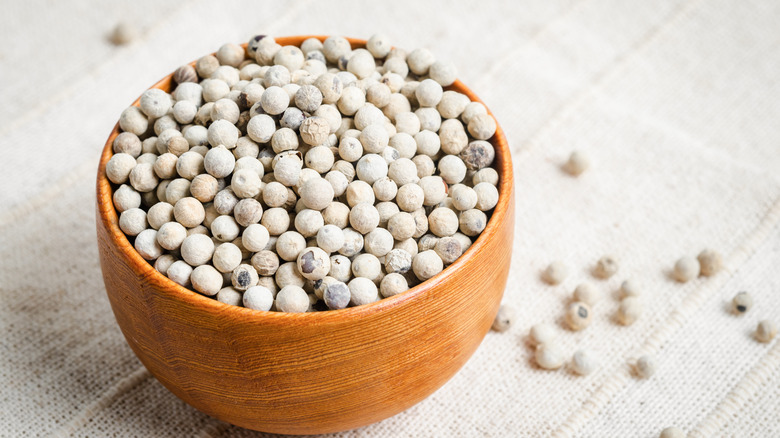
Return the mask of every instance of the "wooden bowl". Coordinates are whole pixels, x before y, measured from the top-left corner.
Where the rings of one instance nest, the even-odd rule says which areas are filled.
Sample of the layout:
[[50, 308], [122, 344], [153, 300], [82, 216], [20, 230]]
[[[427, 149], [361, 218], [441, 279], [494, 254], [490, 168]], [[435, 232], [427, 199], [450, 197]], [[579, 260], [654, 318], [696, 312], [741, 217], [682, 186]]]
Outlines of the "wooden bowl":
[[[284, 434], [310, 434], [340, 431], [367, 425], [392, 416], [420, 402], [450, 379], [474, 352], [489, 329], [499, 307], [508, 273], [512, 248], [514, 217], [513, 175], [509, 148], [500, 126], [492, 141], [496, 150], [496, 168], [500, 176], [499, 201], [483, 233], [459, 259], [441, 273], [402, 294], [367, 305], [340, 310], [298, 314], [260, 311], [227, 305], [184, 288], [158, 272], [138, 254], [118, 226], [118, 217], [112, 202], [113, 187], [105, 176], [105, 166], [112, 154], [112, 142], [119, 132], [118, 123], [105, 144], [97, 175], [97, 235], [104, 282], [114, 315], [130, 347], [150, 372], [175, 395], [206, 414], [244, 428]], [[277, 38], [281, 45], [298, 45], [309, 36]], [[458, 81], [449, 87], [480, 101], [470, 90]], [[153, 86], [170, 92], [172, 74]], [[363, 47], [366, 41], [349, 39], [353, 47]]]

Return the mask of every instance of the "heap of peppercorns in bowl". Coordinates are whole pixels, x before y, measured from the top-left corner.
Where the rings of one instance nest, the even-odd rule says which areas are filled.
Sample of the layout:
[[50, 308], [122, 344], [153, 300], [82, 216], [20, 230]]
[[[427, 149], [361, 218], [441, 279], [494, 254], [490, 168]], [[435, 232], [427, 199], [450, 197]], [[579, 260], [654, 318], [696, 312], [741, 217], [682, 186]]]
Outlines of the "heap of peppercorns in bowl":
[[141, 256], [174, 282], [225, 303], [266, 311], [301, 312], [345, 308], [369, 303], [401, 293], [439, 273], [464, 253], [487, 225], [488, 215], [498, 202], [498, 173], [492, 166], [496, 154], [490, 140], [496, 132], [496, 122], [482, 104], [455, 90], [443, 90], [456, 80], [454, 64], [436, 60], [427, 48], [407, 52], [391, 46], [385, 36], [374, 35], [363, 48], [353, 49], [345, 37], [307, 38], [300, 47], [279, 45], [272, 37], [255, 36], [246, 47], [225, 43], [218, 51], [176, 70], [171, 94], [153, 87], [142, 94], [139, 106], [130, 106], [122, 113], [119, 124], [122, 131], [112, 142], [113, 155], [106, 165], [106, 177], [117, 186], [113, 198], [121, 227]]
[[182, 400], [210, 415], [239, 426], [266, 432], [293, 434], [327, 433], [355, 428], [395, 415], [427, 397], [452, 377], [476, 350], [496, 317], [509, 272], [514, 230], [513, 174], [509, 146], [499, 125], [474, 93], [455, 78], [454, 68], [423, 49], [406, 52], [377, 35], [367, 41], [337, 37], [257, 37], [243, 46], [228, 44], [165, 77], [125, 110], [104, 147], [97, 178], [97, 229], [99, 254], [109, 302], [127, 342], [150, 373]]

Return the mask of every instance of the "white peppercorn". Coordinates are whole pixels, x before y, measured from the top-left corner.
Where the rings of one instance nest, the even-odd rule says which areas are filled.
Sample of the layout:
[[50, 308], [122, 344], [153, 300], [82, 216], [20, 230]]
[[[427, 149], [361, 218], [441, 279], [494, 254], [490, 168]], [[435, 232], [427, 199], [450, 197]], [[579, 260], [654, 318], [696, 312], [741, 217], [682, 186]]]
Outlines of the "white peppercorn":
[[423, 190], [419, 185], [412, 183], [407, 183], [400, 187], [396, 196], [396, 201], [400, 209], [407, 212], [412, 212], [422, 207], [424, 200], [424, 194]]
[[464, 180], [467, 170], [465, 163], [457, 156], [453, 155], [446, 155], [440, 159], [438, 165], [439, 173], [446, 183], [451, 184], [457, 184]]
[[556, 344], [552, 343], [544, 343], [536, 346], [535, 353], [535, 360], [540, 367], [547, 370], [553, 370], [558, 369], [563, 366], [565, 359], [564, 354]]
[[363, 128], [358, 138], [362, 146], [365, 151], [374, 154], [381, 152], [384, 148], [388, 146], [390, 137], [383, 123], [371, 123]]
[[193, 268], [183, 261], [179, 260], [172, 263], [168, 268], [166, 272], [166, 276], [173, 281], [180, 285], [184, 287], [188, 287], [191, 283], [191, 275], [193, 271]]
[[178, 174], [184, 179], [191, 180], [205, 171], [203, 162], [205, 157], [194, 151], [190, 150], [180, 155], [176, 163], [176, 169]]
[[404, 240], [395, 242], [394, 249], [400, 249], [405, 251], [409, 253], [413, 257], [420, 252], [418, 249], [417, 243], [414, 238], [410, 238]]
[[415, 165], [417, 169], [417, 176], [420, 178], [433, 175], [435, 169], [435, 165], [431, 157], [426, 155], [418, 155], [412, 158], [412, 160]]
[[383, 202], [390, 201], [395, 198], [398, 190], [397, 184], [389, 178], [385, 176], [377, 180], [373, 184], [373, 190], [375, 194], [376, 199]]
[[300, 252], [306, 248], [306, 241], [304, 236], [297, 232], [293, 231], [287, 231], [280, 235], [276, 243], [276, 251], [280, 258], [286, 261], [293, 261], [297, 259]]
[[253, 266], [246, 264], [242, 264], [232, 271], [231, 280], [232, 284], [235, 289], [240, 291], [244, 291], [253, 286], [257, 285], [258, 281], [258, 275]]
[[631, 296], [638, 296], [641, 294], [641, 290], [639, 284], [633, 280], [628, 279], [624, 281], [621, 285], [620, 290], [621, 297], [623, 298]]
[[400, 211], [397, 205], [393, 202], [378, 202], [375, 206], [380, 216], [379, 227], [386, 228], [389, 220], [392, 216]]
[[335, 75], [331, 73], [325, 73], [318, 76], [313, 85], [318, 88], [322, 95], [322, 104], [333, 104], [337, 103], [343, 91], [343, 85], [340, 79]]
[[376, 69], [375, 61], [373, 56], [367, 49], [355, 49], [351, 54], [347, 63], [346, 69], [360, 79], [368, 78]]
[[276, 305], [278, 310], [289, 313], [301, 313], [306, 312], [309, 307], [309, 299], [305, 291], [301, 287], [294, 285], [287, 285], [279, 291], [276, 297]]
[[462, 253], [462, 249], [460, 241], [452, 237], [443, 237], [437, 241], [434, 250], [442, 260], [445, 265], [448, 265], [454, 262]]
[[154, 264], [154, 268], [163, 275], [167, 275], [167, 272], [170, 266], [176, 261], [175, 257], [169, 254], [164, 254], [157, 258]]
[[159, 181], [159, 180], [153, 169], [153, 164], [147, 163], [137, 163], [132, 169], [129, 174], [128, 179], [133, 188], [140, 193], [144, 193], [149, 192], [155, 189]]
[[333, 255], [330, 257], [331, 267], [328, 276], [332, 277], [339, 281], [346, 282], [351, 278], [351, 263], [350, 259], [342, 255]]
[[114, 193], [112, 199], [117, 212], [121, 213], [129, 209], [141, 207], [141, 195], [130, 186], [123, 183]]
[[224, 178], [230, 175], [234, 170], [236, 163], [235, 157], [225, 146], [221, 144], [209, 150], [204, 158], [204, 167], [206, 171], [215, 178]]
[[139, 105], [141, 110], [148, 116], [152, 118], [158, 118], [168, 113], [172, 106], [171, 96], [163, 90], [153, 88], [145, 91], [141, 96]]
[[568, 275], [569, 269], [563, 262], [559, 261], [552, 261], [542, 273], [542, 279], [546, 282], [551, 285], [556, 285], [562, 283]]
[[254, 170], [248, 169], [240, 169], [233, 173], [231, 180], [231, 184], [230, 188], [235, 195], [240, 198], [253, 198], [260, 194], [262, 187], [262, 182], [260, 177]]
[[[395, 115], [394, 122], [395, 120], [395, 126], [398, 133], [403, 133], [408, 134], [411, 136], [415, 135], [420, 132], [421, 126], [419, 117], [414, 113], [410, 111], [405, 112], [401, 112]], [[415, 145], [416, 148], [416, 142]]]
[[135, 158], [141, 155], [142, 149], [142, 143], [138, 136], [130, 132], [121, 132], [114, 140], [112, 144], [112, 149], [115, 154], [120, 153], [125, 153]]
[[379, 220], [379, 214], [375, 207], [370, 203], [366, 202], [362, 202], [354, 206], [351, 210], [349, 216], [350, 225], [351, 225], [353, 229], [363, 234], [366, 234], [373, 230], [378, 226]]
[[732, 300], [732, 309], [733, 313], [740, 315], [745, 313], [752, 308], [753, 302], [752, 296], [747, 292], [743, 292], [736, 294]]
[[220, 145], [223, 145], [227, 148], [234, 148], [239, 138], [240, 132], [234, 124], [227, 120], [216, 120], [208, 127], [207, 136], [209, 144], [215, 148]]
[[341, 249], [340, 248], [338, 252], [344, 256], [351, 257], [358, 254], [363, 249], [364, 241], [363, 235], [351, 228], [344, 228], [342, 231], [345, 238], [345, 242]]
[[574, 302], [567, 308], [566, 319], [567, 324], [571, 330], [578, 331], [583, 329], [590, 325], [592, 318], [592, 312], [589, 305], [583, 302]]
[[675, 263], [673, 271], [673, 277], [679, 282], [683, 283], [691, 280], [699, 276], [700, 270], [700, 265], [698, 260], [689, 256], [684, 256]]
[[177, 222], [168, 222], [159, 227], [156, 238], [161, 247], [167, 250], [173, 251], [179, 248], [187, 236], [187, 230], [184, 226]]
[[223, 278], [221, 273], [211, 265], [202, 265], [195, 267], [191, 274], [191, 282], [194, 289], [203, 294], [209, 296], [215, 296], [223, 286]]
[[354, 180], [355, 174], [354, 166], [351, 163], [344, 160], [340, 160], [335, 162], [332, 169], [344, 174], [348, 181], [351, 182]]
[[143, 210], [139, 208], [132, 208], [127, 210], [126, 210], [120, 214], [119, 223], [120, 229], [126, 234], [130, 236], [135, 236], [144, 230], [148, 228], [147, 213]]
[[329, 309], [336, 310], [346, 308], [349, 304], [351, 300], [351, 293], [347, 284], [341, 281], [334, 281], [329, 283], [323, 292], [322, 296], [323, 300]]
[[284, 206], [286, 202], [288, 193], [286, 188], [283, 184], [274, 181], [265, 185], [263, 192], [263, 201], [268, 206], [272, 208]]
[[130, 106], [123, 111], [120, 116], [119, 123], [120, 127], [123, 131], [130, 132], [139, 136], [143, 134], [147, 131], [149, 121], [146, 115], [142, 112], [140, 108], [134, 106]]
[[223, 273], [230, 273], [238, 267], [243, 259], [243, 255], [241, 249], [236, 245], [230, 242], [226, 242], [216, 246], [212, 259], [212, 265], [218, 270]]
[[[434, 132], [424, 129], [413, 136], [417, 144], [417, 152], [422, 155], [426, 155], [429, 157], [435, 156], [439, 151], [441, 147], [441, 141], [438, 135]], [[419, 173], [419, 164], [418, 166], [418, 175]], [[431, 175], [433, 170], [431, 168]]]
[[243, 227], [247, 227], [253, 224], [257, 224], [261, 220], [263, 211], [262, 206], [257, 200], [250, 198], [239, 200], [234, 208], [233, 213], [236, 222]]
[[579, 375], [584, 376], [591, 374], [598, 366], [598, 362], [594, 354], [587, 350], [577, 350], [572, 357], [571, 364], [572, 371]]
[[382, 296], [388, 298], [403, 292], [409, 289], [408, 283], [405, 277], [399, 273], [395, 272], [396, 273], [389, 273], [382, 278], [379, 289]]
[[287, 92], [279, 86], [270, 86], [264, 90], [260, 100], [260, 103], [263, 109], [267, 114], [274, 115], [282, 114], [287, 108], [290, 102], [290, 98]]
[[432, 233], [440, 237], [444, 237], [451, 236], [458, 231], [459, 223], [457, 214], [449, 208], [435, 208], [428, 217], [428, 225]]
[[214, 238], [222, 242], [228, 242], [237, 238], [240, 232], [239, 226], [233, 216], [225, 215], [221, 215], [212, 221], [210, 229]]
[[489, 167], [485, 167], [475, 172], [472, 178], [472, 184], [475, 185], [484, 182], [497, 186], [499, 179], [498, 172], [493, 168]]
[[273, 166], [273, 177], [279, 182], [289, 187], [295, 186], [299, 181], [303, 162], [295, 155], [283, 155], [281, 154], [276, 157]]
[[158, 202], [149, 208], [147, 212], [147, 220], [150, 226], [154, 229], [159, 229], [164, 224], [174, 220], [174, 206], [166, 202]]
[[[165, 153], [159, 156], [158, 156], [153, 165], [153, 169], [158, 178], [165, 179], [172, 179], [177, 175], [176, 170], [177, 156], [171, 153]], [[182, 141], [187, 141], [182, 139]]]
[[469, 133], [477, 140], [486, 140], [490, 138], [495, 134], [497, 127], [495, 120], [490, 114], [480, 114], [471, 118], [467, 127]]
[[[208, 144], [208, 130], [204, 126], [196, 125], [189, 125], [182, 130], [183, 137], [188, 143], [191, 147], [194, 146], [204, 145]], [[171, 152], [175, 154], [172, 150]]]
[[332, 202], [334, 195], [333, 188], [329, 182], [318, 176], [315, 178], [310, 179], [304, 183], [299, 191], [300, 197], [306, 207], [313, 210], [321, 210], [328, 206]]
[[777, 336], [778, 330], [777, 326], [773, 322], [769, 320], [761, 320], [758, 324], [754, 334], [756, 340], [763, 343], [769, 343]]
[[359, 179], [369, 184], [372, 184], [378, 180], [387, 176], [388, 170], [388, 163], [380, 156], [372, 153], [364, 155], [357, 163], [356, 167], [356, 173]]
[[239, 199], [233, 192], [232, 188], [226, 188], [221, 190], [215, 195], [213, 204], [216, 211], [220, 214], [232, 214], [233, 211], [239, 200]]
[[474, 186], [474, 190], [477, 194], [477, 199], [476, 208], [482, 211], [486, 211], [490, 210], [496, 206], [498, 202], [499, 196], [497, 188], [493, 185], [488, 183], [480, 183]]
[[207, 263], [210, 261], [215, 250], [214, 242], [208, 236], [201, 234], [191, 234], [185, 238], [181, 245], [181, 255], [184, 260], [185, 261], [192, 266], [199, 266]]
[[356, 138], [347, 136], [343, 136], [340, 141], [338, 151], [340, 157], [344, 160], [352, 162], [356, 161], [363, 156], [363, 147], [360, 141]]
[[417, 246], [420, 251], [433, 250], [438, 242], [440, 238], [432, 234], [425, 234], [418, 239]]
[[335, 158], [334, 154], [330, 147], [322, 145], [309, 149], [306, 153], [304, 161], [307, 167], [314, 170], [318, 173], [326, 173], [332, 168]]
[[258, 273], [263, 276], [271, 276], [276, 273], [280, 265], [279, 257], [275, 252], [268, 250], [261, 250], [252, 256], [251, 263]]
[[140, 232], [135, 238], [134, 246], [137, 252], [146, 260], [153, 260], [162, 255], [163, 248], [157, 243], [156, 238], [157, 231], [153, 229], [147, 229]]
[[516, 318], [516, 314], [515, 309], [511, 306], [506, 304], [502, 304], [499, 308], [495, 318], [492, 324], [491, 329], [498, 332], [505, 332], [513, 325]]
[[488, 141], [476, 140], [467, 144], [465, 148], [460, 152], [459, 156], [464, 162], [469, 170], [478, 170], [490, 166], [493, 162], [495, 158], [495, 151], [493, 147]]
[[641, 314], [642, 310], [641, 302], [639, 298], [634, 296], [630, 296], [622, 299], [619, 305], [617, 316], [618, 322], [623, 325], [631, 325], [638, 319]]
[[432, 79], [425, 79], [415, 88], [415, 96], [418, 102], [421, 107], [436, 107], [441, 100], [443, 92], [442, 85]]
[[573, 297], [574, 301], [578, 302], [582, 302], [592, 306], [599, 300], [601, 295], [599, 291], [592, 283], [588, 282], [583, 282], [578, 285], [575, 289], [573, 293]]
[[329, 224], [321, 227], [317, 233], [316, 239], [319, 247], [328, 252], [337, 252], [344, 244], [344, 233], [340, 227]]
[[346, 228], [349, 224], [349, 216], [350, 210], [348, 206], [339, 202], [332, 202], [329, 206], [322, 210], [322, 214], [325, 225], [326, 224], [334, 225], [342, 229]]
[[380, 82], [372, 84], [367, 90], [366, 93], [366, 97], [367, 101], [373, 104], [378, 108], [382, 108], [389, 104], [390, 100], [391, 91], [388, 85]]
[[649, 355], [643, 355], [637, 359], [634, 367], [634, 371], [637, 377], [645, 379], [651, 377], [655, 373], [657, 368], [656, 361], [654, 357]]
[[334, 197], [338, 197], [344, 194], [349, 183], [345, 175], [337, 170], [332, 170], [325, 175], [325, 180], [330, 184], [333, 191]]
[[379, 299], [377, 287], [372, 280], [362, 277], [358, 277], [351, 280], [348, 284], [351, 297], [350, 303], [355, 306], [357, 306], [371, 303]]
[[[472, 188], [462, 184], [457, 184], [449, 188], [449, 194], [452, 201], [452, 205], [457, 209], [464, 212], [473, 209], [476, 205], [478, 200], [478, 196], [475, 190]], [[484, 213], [478, 210], [481, 213], [484, 217]], [[461, 221], [463, 221], [463, 216], [461, 216]]]
[[211, 119], [214, 121], [224, 120], [229, 122], [234, 125], [238, 122], [241, 112], [237, 103], [228, 98], [224, 98], [217, 100], [211, 108]]
[[415, 221], [416, 230], [414, 235], [411, 237], [418, 238], [428, 232], [429, 228], [429, 219], [424, 208], [421, 208], [411, 213]]
[[261, 285], [249, 287], [243, 294], [242, 300], [244, 307], [249, 308], [254, 310], [269, 311], [272, 307], [274, 303], [274, 295], [271, 290]]
[[290, 83], [291, 77], [290, 70], [284, 66], [278, 65], [272, 65], [266, 69], [262, 79], [263, 86], [267, 88], [274, 87], [282, 87]]
[[700, 267], [701, 275], [706, 276], [712, 276], [718, 273], [723, 267], [723, 260], [721, 255], [717, 251], [710, 249], [702, 250], [697, 257]]
[[216, 299], [220, 302], [229, 305], [237, 306], [241, 306], [242, 302], [243, 302], [242, 293], [237, 290], [233, 287], [228, 286], [219, 290], [216, 295]]
[[472, 241], [469, 237], [462, 233], [458, 232], [459, 233], [455, 233], [452, 237], [458, 239], [461, 244], [462, 251], [464, 252], [472, 245]]
[[324, 226], [324, 219], [319, 211], [307, 209], [303, 209], [295, 216], [294, 223], [296, 230], [303, 236], [308, 238], [316, 235], [320, 229]]
[[413, 271], [417, 278], [424, 281], [434, 276], [443, 270], [443, 263], [437, 252], [431, 250], [421, 252], [414, 256], [412, 266]]
[[410, 52], [407, 57], [406, 60], [410, 70], [417, 75], [423, 75], [427, 73], [430, 66], [436, 61], [434, 55], [427, 49], [421, 47]]
[[619, 268], [618, 262], [614, 257], [610, 256], [604, 256], [597, 261], [593, 274], [597, 277], [603, 279], [607, 279], [611, 277], [616, 274]]
[[301, 251], [297, 259], [297, 266], [298, 270], [304, 278], [311, 280], [316, 280], [324, 278], [330, 270], [330, 261], [328, 253], [317, 247], [310, 247]]
[[378, 257], [384, 256], [392, 250], [394, 245], [394, 239], [391, 233], [387, 230], [383, 228], [376, 228], [364, 236], [364, 248], [366, 252], [375, 256]]
[[581, 151], [573, 151], [570, 155], [567, 161], [564, 166], [564, 170], [573, 176], [578, 176], [586, 170], [590, 165], [590, 160], [588, 156], [585, 152]]
[[549, 344], [553, 343], [557, 338], [557, 333], [555, 329], [551, 324], [545, 323], [540, 323], [531, 327], [529, 334], [529, 338], [532, 345], [538, 345]]
[[188, 228], [194, 227], [202, 223], [205, 218], [205, 210], [202, 203], [193, 197], [187, 197], [178, 200], [174, 206], [173, 213], [176, 221]]
[[249, 122], [247, 124], [247, 135], [254, 141], [260, 143], [266, 143], [270, 141], [276, 129], [276, 125], [273, 118], [266, 114], [259, 114], [250, 118]]

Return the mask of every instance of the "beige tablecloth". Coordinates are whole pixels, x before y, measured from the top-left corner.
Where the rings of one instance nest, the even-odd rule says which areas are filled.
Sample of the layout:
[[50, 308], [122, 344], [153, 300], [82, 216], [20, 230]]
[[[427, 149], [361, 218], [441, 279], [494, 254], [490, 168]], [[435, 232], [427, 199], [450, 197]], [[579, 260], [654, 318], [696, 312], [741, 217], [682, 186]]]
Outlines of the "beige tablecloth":
[[[244, 42], [252, 35], [337, 34], [366, 38], [377, 31], [390, 35], [399, 47], [426, 47], [457, 64], [460, 77], [492, 108], [512, 145], [517, 187], [517, 218], [513, 268], [504, 300], [518, 309], [518, 323], [506, 334], [491, 333], [460, 373], [426, 401], [388, 420], [337, 436], [466, 436], [655, 437], [665, 426], [676, 425], [693, 436], [780, 437], [780, 343], [756, 343], [750, 334], [760, 318], [780, 319], [780, 2], [769, 0], [575, 0], [479, 2], [355, 1], [236, 2], [192, 1], [58, 2], [5, 1], [0, 21], [0, 312], [0, 436], [66, 436], [217, 437], [261, 435], [216, 421], [185, 405], [152, 378], [124, 342], [105, 297], [96, 250], [93, 183], [100, 148], [123, 107], [168, 71], [227, 42]], [[611, 280], [597, 283], [604, 293], [591, 328], [575, 334], [561, 329], [560, 345], [568, 353], [584, 347], [597, 353], [601, 367], [588, 378], [536, 369], [524, 337], [532, 324], [547, 321], [559, 324], [567, 297], [601, 255], [617, 257], [621, 271]], [[725, 255], [727, 270], [713, 278], [678, 285], [667, 276], [676, 258], [713, 247]], [[634, 326], [622, 327], [613, 322], [618, 284], [630, 277], [644, 287], [644, 314]], [[577, 180], [561, 172], [560, 165], [573, 149], [587, 150], [595, 165]], [[129, 46], [113, 47], [105, 37], [120, 19], [142, 28], [141, 38]], [[555, 258], [567, 262], [573, 272], [561, 286], [549, 287], [539, 281], [539, 271]], [[656, 355], [659, 371], [648, 380], [630, 375], [628, 362], [645, 352]], [[743, 289], [754, 295], [755, 307], [740, 318], [725, 311], [730, 298]]]

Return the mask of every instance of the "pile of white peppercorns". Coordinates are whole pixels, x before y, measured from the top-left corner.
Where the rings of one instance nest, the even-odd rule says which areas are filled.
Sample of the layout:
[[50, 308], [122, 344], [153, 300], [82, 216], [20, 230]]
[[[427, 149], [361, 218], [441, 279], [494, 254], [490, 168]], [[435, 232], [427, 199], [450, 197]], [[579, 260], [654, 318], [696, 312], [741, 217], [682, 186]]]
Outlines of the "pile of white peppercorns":
[[139, 254], [172, 280], [225, 303], [266, 311], [301, 312], [342, 308], [370, 303], [399, 293], [438, 274], [461, 255], [486, 226], [489, 212], [498, 204], [498, 173], [492, 166], [496, 154], [490, 140], [496, 132], [496, 123], [483, 105], [456, 91], [444, 89], [456, 80], [455, 65], [436, 60], [427, 48], [408, 52], [392, 47], [385, 36], [372, 35], [365, 48], [353, 48], [345, 38], [307, 39], [299, 47], [279, 45], [272, 37], [259, 35], [250, 39], [246, 50], [237, 44], [225, 44], [215, 53], [174, 71], [172, 93], [150, 88], [140, 97], [140, 105], [126, 108], [120, 118], [121, 133], [113, 140], [113, 154], [106, 167], [107, 178], [116, 185], [113, 198], [122, 231], [130, 238]]

